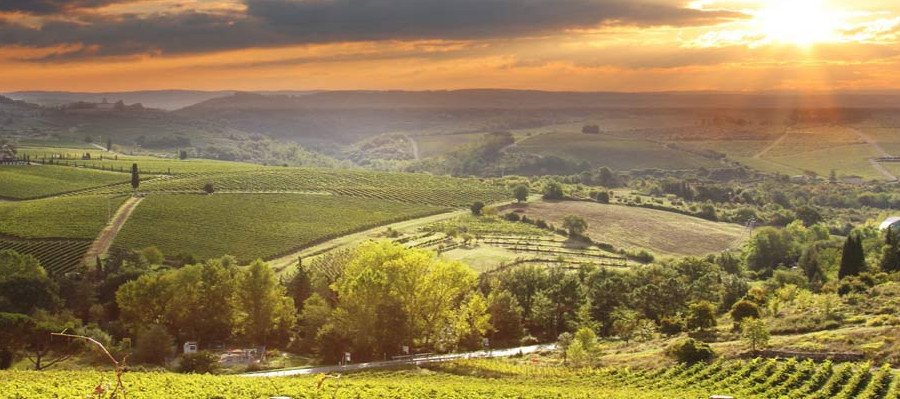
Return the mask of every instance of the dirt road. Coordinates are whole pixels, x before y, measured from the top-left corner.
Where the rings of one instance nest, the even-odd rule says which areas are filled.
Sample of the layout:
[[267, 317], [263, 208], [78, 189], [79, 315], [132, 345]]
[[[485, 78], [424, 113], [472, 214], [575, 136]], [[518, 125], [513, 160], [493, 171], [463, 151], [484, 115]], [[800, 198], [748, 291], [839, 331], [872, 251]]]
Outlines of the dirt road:
[[109, 248], [118, 233], [134, 209], [141, 201], [143, 197], [130, 197], [117, 211], [113, 218], [112, 223], [108, 224], [107, 226], [94, 241], [85, 255], [84, 260], [85, 264], [90, 265], [95, 265], [95, 261], [96, 257], [106, 252]]

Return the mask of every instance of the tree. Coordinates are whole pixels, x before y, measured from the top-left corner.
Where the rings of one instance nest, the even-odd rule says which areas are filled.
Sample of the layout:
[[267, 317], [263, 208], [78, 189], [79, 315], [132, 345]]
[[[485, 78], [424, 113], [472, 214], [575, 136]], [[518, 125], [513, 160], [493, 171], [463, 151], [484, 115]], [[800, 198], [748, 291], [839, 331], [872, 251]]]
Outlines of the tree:
[[151, 246], [141, 249], [139, 253], [140, 258], [145, 264], [150, 265], [162, 265], [165, 259], [163, 254], [156, 246]]
[[745, 299], [741, 299], [732, 306], [730, 314], [736, 326], [740, 325], [743, 320], [750, 318], [760, 318], [760, 310], [758, 305], [754, 302]]
[[59, 289], [56, 283], [49, 278], [37, 259], [30, 255], [24, 255], [12, 250], [0, 250], [0, 312], [7, 312], [31, 314], [40, 309], [54, 311], [61, 306], [61, 302], [58, 294]]
[[567, 358], [568, 360], [567, 352], [569, 347], [574, 340], [574, 336], [568, 332], [564, 332], [558, 336], [557, 341], [557, 347], [560, 352], [563, 356], [564, 365], [567, 365]]
[[135, 195], [137, 194], [137, 190], [140, 184], [140, 179], [139, 174], [138, 167], [137, 163], [133, 163], [132, 167], [131, 176], [131, 185], [133, 189], [133, 191]]
[[521, 203], [526, 201], [529, 193], [529, 190], [527, 186], [523, 184], [518, 184], [520, 185], [515, 186], [513, 190], [513, 195], [517, 202]]
[[708, 301], [700, 301], [689, 304], [686, 320], [686, 325], [689, 330], [705, 330], [716, 326], [716, 308], [714, 304]]
[[865, 260], [865, 255], [862, 246], [862, 240], [859, 233], [851, 233], [845, 242], [843, 249], [838, 276], [840, 280], [848, 276], [856, 276], [866, 269]]
[[896, 231], [892, 228], [887, 228], [885, 234], [885, 244], [882, 248], [881, 267], [882, 271], [889, 273], [900, 271], [900, 237]]
[[696, 340], [692, 338], [686, 338], [675, 343], [667, 349], [666, 354], [681, 363], [693, 364], [699, 362], [708, 360], [713, 358], [715, 354], [711, 347], [707, 344]]
[[801, 220], [805, 227], [809, 227], [822, 221], [822, 216], [819, 211], [815, 208], [809, 205], [805, 205], [800, 207], [795, 211], [797, 219]]
[[180, 150], [179, 153], [179, 158], [180, 160], [184, 160], [188, 158], [188, 154], [186, 150]]
[[109, 138], [107, 139], [106, 148], [107, 152], [111, 152], [112, 150], [112, 142], [111, 138]]
[[580, 328], [575, 334], [566, 351], [566, 356], [575, 366], [589, 366], [593, 365], [600, 353], [600, 349], [596, 335], [592, 329], [588, 328]]
[[749, 270], [756, 272], [759, 276], [764, 277], [771, 276], [772, 272], [780, 265], [790, 265], [796, 260], [798, 253], [796, 245], [790, 232], [785, 229], [778, 229], [771, 227], [764, 227], [757, 230], [747, 245], [746, 264]]
[[165, 365], [166, 360], [174, 355], [175, 351], [175, 340], [162, 325], [154, 324], [141, 331], [137, 338], [133, 356], [136, 362], [162, 366]]
[[609, 192], [605, 191], [600, 191], [594, 196], [595, 200], [599, 203], [605, 204], [609, 204], [610, 202], [610, 196]]
[[484, 203], [480, 201], [475, 201], [470, 207], [471, 213], [476, 216], [480, 216], [485, 205]]
[[498, 346], [513, 345], [517, 344], [524, 334], [522, 323], [522, 316], [523, 310], [516, 298], [508, 290], [493, 290], [488, 298], [488, 313], [491, 315], [490, 320], [495, 331], [492, 335], [493, 340]]
[[598, 134], [600, 133], [600, 129], [598, 125], [594, 124], [589, 124], [591, 125], [584, 125], [582, 128], [582, 133], [585, 134]]
[[237, 285], [238, 315], [238, 325], [243, 335], [248, 342], [258, 345], [273, 345], [285, 342], [289, 332], [295, 323], [295, 309], [292, 299], [286, 296], [285, 289], [276, 279], [273, 270], [264, 262], [257, 260], [250, 264], [248, 268], [240, 272]]
[[586, 221], [582, 218], [576, 215], [567, 215], [563, 220], [563, 227], [567, 230], [570, 237], [575, 237], [579, 236], [584, 233], [587, 229], [588, 225]]
[[553, 200], [560, 200], [564, 198], [564, 194], [562, 186], [558, 182], [554, 181], [550, 181], [545, 184], [542, 192], [544, 199]]
[[755, 352], [767, 346], [770, 338], [770, 335], [764, 320], [757, 318], [748, 318], [741, 323], [742, 339], [750, 345], [751, 351]]
[[214, 183], [208, 182], [206, 183], [205, 183], [203, 187], [203, 191], [207, 194], [211, 194], [215, 192], [215, 188], [213, 184]]

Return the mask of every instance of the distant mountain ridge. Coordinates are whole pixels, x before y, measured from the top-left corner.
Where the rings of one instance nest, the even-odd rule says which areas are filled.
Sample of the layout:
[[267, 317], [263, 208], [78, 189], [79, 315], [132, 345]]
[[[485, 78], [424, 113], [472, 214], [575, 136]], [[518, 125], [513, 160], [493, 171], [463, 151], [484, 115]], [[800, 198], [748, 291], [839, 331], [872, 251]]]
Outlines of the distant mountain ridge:
[[128, 104], [141, 103], [144, 107], [168, 110], [175, 110], [218, 97], [229, 96], [235, 93], [235, 91], [201, 91], [179, 90], [159, 90], [157, 91], [107, 92], [96, 93], [53, 91], [21, 91], [3, 94], [11, 99], [24, 101], [45, 106], [58, 106], [78, 102], [100, 103], [105, 100], [110, 103], [114, 103], [120, 100]]

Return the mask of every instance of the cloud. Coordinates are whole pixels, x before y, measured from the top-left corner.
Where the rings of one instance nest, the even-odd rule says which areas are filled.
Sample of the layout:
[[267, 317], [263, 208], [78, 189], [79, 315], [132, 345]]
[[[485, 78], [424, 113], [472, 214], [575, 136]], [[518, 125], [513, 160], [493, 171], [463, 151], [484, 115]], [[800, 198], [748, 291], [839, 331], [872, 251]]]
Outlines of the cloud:
[[0, 11], [5, 12], [21, 12], [29, 14], [43, 15], [58, 14], [68, 12], [74, 10], [88, 8], [94, 8], [116, 3], [130, 2], [134, 0], [5, 0], [0, 3]]
[[[80, 15], [76, 21], [48, 18], [38, 27], [0, 21], [0, 45], [18, 45], [35, 47], [76, 46], [78, 50], [55, 53], [34, 61], [61, 62], [92, 57], [187, 54], [260, 47], [272, 47], [318, 43], [426, 40], [480, 40], [537, 36], [557, 34], [569, 29], [581, 29], [609, 25], [648, 26], [690, 26], [720, 23], [746, 16], [728, 11], [702, 11], [654, 1], [611, 0], [245, 0], [246, 9], [230, 12], [206, 12], [194, 11], [112, 15]], [[117, 0], [40, 0], [24, 2], [19, 8], [43, 12], [78, 5], [82, 7], [106, 4]]]

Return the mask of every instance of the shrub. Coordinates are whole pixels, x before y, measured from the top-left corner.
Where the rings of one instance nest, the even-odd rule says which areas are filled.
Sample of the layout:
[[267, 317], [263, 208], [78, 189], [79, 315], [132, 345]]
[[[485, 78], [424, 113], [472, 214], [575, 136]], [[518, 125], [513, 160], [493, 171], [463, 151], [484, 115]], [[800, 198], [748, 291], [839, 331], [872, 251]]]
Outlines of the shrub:
[[211, 194], [215, 192], [215, 188], [213, 184], [214, 183], [206, 183], [203, 187], [203, 191], [208, 194]]
[[135, 350], [132, 358], [135, 362], [156, 365], [164, 365], [167, 358], [173, 356], [175, 351], [174, 344], [174, 338], [167, 332], [165, 328], [159, 325], [153, 325], [143, 331], [138, 335]]
[[485, 205], [484, 203], [480, 201], [475, 201], [470, 207], [471, 213], [476, 216], [480, 216]]
[[686, 338], [675, 343], [667, 349], [666, 354], [677, 361], [683, 363], [691, 364], [712, 359], [716, 355], [709, 345], [691, 338]]
[[516, 222], [520, 221], [520, 217], [517, 213], [511, 212], [506, 214], [505, 213], [504, 218], [507, 220], [512, 222]]
[[679, 317], [675, 316], [669, 316], [671, 317], [666, 317], [660, 320], [660, 326], [659, 328], [660, 332], [668, 336], [675, 335], [681, 333], [684, 329], [684, 324], [683, 320]]
[[178, 369], [180, 373], [214, 374], [220, 371], [219, 356], [214, 353], [207, 351], [199, 351], [199, 352], [183, 355]]
[[731, 309], [731, 316], [737, 326], [746, 318], [760, 318], [760, 311], [759, 306], [755, 303], [746, 299], [742, 299], [734, 304]]

